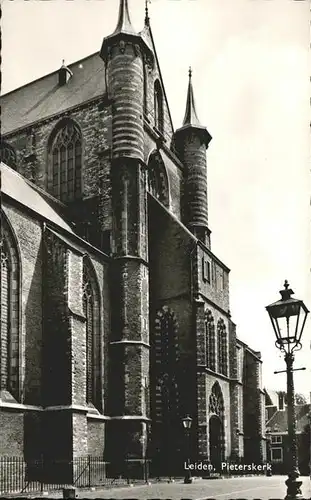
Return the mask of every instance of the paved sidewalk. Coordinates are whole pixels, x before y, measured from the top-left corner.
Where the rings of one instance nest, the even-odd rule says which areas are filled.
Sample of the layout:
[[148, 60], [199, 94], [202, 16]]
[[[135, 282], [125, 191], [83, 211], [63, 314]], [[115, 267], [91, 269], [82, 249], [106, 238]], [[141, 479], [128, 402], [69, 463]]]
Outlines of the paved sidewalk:
[[[90, 499], [94, 498], [111, 499], [135, 499], [139, 500], [158, 499], [164, 499], [179, 500], [183, 499], [200, 500], [243, 500], [283, 500], [286, 494], [286, 488], [285, 484], [286, 476], [275, 476], [269, 477], [262, 476], [258, 477], [250, 477], [223, 479], [216, 479], [210, 480], [202, 479], [194, 480], [192, 484], [184, 485], [182, 479], [172, 483], [164, 482], [151, 483], [150, 485], [138, 485], [131, 486], [105, 489], [92, 491], [78, 490], [78, 498], [86, 498]], [[300, 478], [303, 482], [302, 491], [304, 500], [311, 500], [311, 480], [307, 477]], [[62, 498], [62, 492], [56, 492], [44, 498]]]

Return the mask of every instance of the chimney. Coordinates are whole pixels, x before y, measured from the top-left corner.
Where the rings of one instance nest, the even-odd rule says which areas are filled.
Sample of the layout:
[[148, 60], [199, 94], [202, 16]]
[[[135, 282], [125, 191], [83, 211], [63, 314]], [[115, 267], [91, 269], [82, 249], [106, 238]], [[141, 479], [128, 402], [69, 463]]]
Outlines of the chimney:
[[281, 391], [278, 395], [278, 406], [279, 410], [284, 410], [284, 401], [285, 403], [284, 398], [285, 400], [284, 395]]
[[62, 64], [62, 65], [58, 72], [58, 80], [59, 86], [62, 86], [68, 83], [69, 79], [71, 78], [73, 74], [71, 70], [65, 65], [65, 61], [63, 59]]

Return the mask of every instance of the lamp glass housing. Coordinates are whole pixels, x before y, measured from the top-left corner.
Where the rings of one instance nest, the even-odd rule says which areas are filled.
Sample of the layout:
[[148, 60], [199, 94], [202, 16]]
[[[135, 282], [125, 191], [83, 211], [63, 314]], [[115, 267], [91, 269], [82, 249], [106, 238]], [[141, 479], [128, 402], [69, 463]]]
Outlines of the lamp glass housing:
[[192, 423], [192, 419], [188, 414], [187, 417], [183, 418], [182, 420], [184, 428], [188, 430], [191, 428]]
[[302, 300], [293, 299], [291, 296], [294, 292], [290, 289], [288, 289], [289, 284], [285, 281], [285, 289], [280, 291], [282, 299], [267, 306], [266, 309], [269, 315], [276, 337], [276, 344], [279, 349], [286, 350], [299, 346], [302, 334], [309, 311]]

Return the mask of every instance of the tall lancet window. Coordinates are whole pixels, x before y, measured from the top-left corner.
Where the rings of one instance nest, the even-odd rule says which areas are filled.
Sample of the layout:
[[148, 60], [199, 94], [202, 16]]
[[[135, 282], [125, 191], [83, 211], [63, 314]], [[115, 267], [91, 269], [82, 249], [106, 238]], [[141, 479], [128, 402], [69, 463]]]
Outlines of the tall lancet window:
[[218, 372], [224, 375], [228, 375], [228, 357], [227, 350], [228, 352], [227, 339], [227, 333], [225, 325], [223, 320], [219, 319], [217, 326], [217, 343], [218, 365]]
[[211, 311], [207, 310], [205, 313], [205, 321], [206, 343], [206, 351], [207, 367], [215, 372], [216, 365], [215, 352], [215, 325], [213, 316]]
[[99, 306], [99, 296], [98, 287], [95, 275], [88, 258], [84, 258], [83, 271], [83, 310], [86, 321], [86, 402], [93, 405], [100, 410], [100, 358], [100, 336], [99, 331], [100, 327]]
[[1, 368], [0, 389], [9, 392], [18, 402], [19, 398], [19, 356], [20, 352], [19, 323], [19, 266], [17, 254], [14, 241], [9, 232], [3, 230], [4, 236], [1, 242], [1, 323], [0, 354]]
[[163, 133], [164, 129], [164, 124], [163, 103], [163, 94], [161, 86], [159, 80], [156, 80], [154, 86], [154, 103], [155, 125], [158, 130], [162, 133]]
[[69, 202], [81, 196], [81, 176], [82, 154], [82, 139], [79, 127], [72, 120], [67, 120], [57, 127], [52, 134], [51, 147], [50, 146], [51, 160], [50, 190], [55, 197], [64, 202]]

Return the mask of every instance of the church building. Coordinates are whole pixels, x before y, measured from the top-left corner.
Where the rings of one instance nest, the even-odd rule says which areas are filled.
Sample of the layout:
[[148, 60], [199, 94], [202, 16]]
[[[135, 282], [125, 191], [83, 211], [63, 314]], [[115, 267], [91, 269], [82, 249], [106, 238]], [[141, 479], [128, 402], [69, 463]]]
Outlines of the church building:
[[229, 269], [212, 251], [208, 212], [208, 196], [206, 151], [212, 138], [206, 127], [199, 121], [190, 69], [183, 123], [174, 131], [156, 51], [147, 8], [143, 31], [134, 31], [127, 0], [120, 0], [116, 30], [103, 39], [100, 51], [8, 93], [2, 96], [1, 185], [1, 235], [0, 456], [20, 456], [27, 462], [42, 457], [48, 463], [71, 463], [76, 457], [97, 456], [116, 464], [126, 459], [138, 476], [144, 459], [177, 465], [182, 470], [186, 451], [183, 417], [191, 416], [190, 453], [193, 460], [219, 465], [222, 460], [248, 463], [265, 461], [264, 413], [260, 355], [238, 339], [229, 308]]

